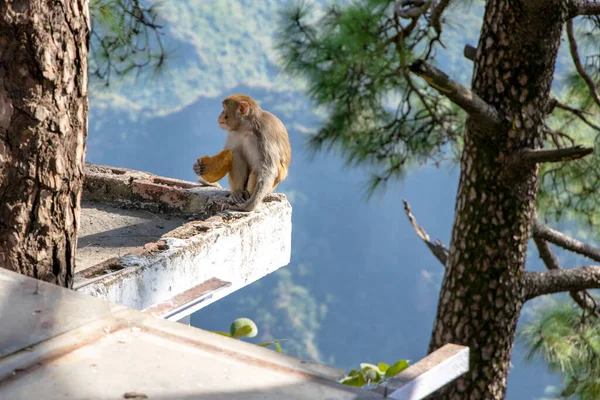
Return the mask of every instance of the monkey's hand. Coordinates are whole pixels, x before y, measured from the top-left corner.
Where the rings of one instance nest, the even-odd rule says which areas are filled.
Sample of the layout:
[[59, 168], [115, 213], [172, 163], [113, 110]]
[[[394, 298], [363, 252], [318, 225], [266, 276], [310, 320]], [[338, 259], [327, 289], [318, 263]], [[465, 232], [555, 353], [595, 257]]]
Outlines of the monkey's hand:
[[204, 174], [206, 170], [206, 165], [202, 162], [198, 160], [193, 166], [193, 169], [196, 174], [196, 175], [200, 176]]
[[202, 183], [206, 182], [209, 183], [214, 183], [220, 180], [228, 173], [231, 168], [233, 155], [232, 151], [228, 149], [225, 149], [214, 156], [205, 156], [197, 159], [197, 161], [193, 167], [194, 171], [198, 177], [198, 181]]
[[197, 175], [196, 180], [198, 182], [205, 186], [216, 187], [221, 187], [221, 185], [217, 182], [209, 182], [202, 177], [202, 176], [206, 171], [206, 166], [203, 162], [199, 161], [197, 161], [193, 166], [194, 171]]
[[234, 204], [238, 204], [243, 203], [250, 198], [250, 193], [246, 190], [241, 190], [243, 191], [239, 191], [231, 192], [230, 197]]

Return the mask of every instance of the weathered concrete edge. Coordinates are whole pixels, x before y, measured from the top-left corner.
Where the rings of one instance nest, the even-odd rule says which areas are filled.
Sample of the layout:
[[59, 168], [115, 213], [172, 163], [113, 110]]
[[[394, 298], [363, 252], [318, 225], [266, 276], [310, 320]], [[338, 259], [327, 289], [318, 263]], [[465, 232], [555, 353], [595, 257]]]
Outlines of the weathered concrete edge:
[[221, 188], [207, 187], [198, 184], [177, 179], [159, 176], [142, 171], [89, 163], [85, 164], [85, 177], [83, 187], [83, 198], [88, 201], [117, 205], [121, 207], [163, 212], [170, 214], [197, 215], [201, 218], [207, 218], [220, 212], [222, 204], [228, 191]]
[[161, 238], [168, 248], [140, 255], [130, 254], [116, 260], [122, 269], [79, 284], [78, 291], [89, 294], [136, 309], [140, 310], [165, 301], [213, 277], [224, 281], [231, 282], [231, 286], [218, 291], [213, 297], [202, 303], [203, 307], [247, 285], [289, 263], [291, 251], [291, 206], [283, 195], [278, 195], [254, 212], [247, 214], [241, 213], [223, 214], [237, 219], [228, 222], [206, 221], [198, 221], [187, 224], [192, 230], [194, 226], [203, 227], [198, 234], [182, 239], [176, 230], [166, 234]]

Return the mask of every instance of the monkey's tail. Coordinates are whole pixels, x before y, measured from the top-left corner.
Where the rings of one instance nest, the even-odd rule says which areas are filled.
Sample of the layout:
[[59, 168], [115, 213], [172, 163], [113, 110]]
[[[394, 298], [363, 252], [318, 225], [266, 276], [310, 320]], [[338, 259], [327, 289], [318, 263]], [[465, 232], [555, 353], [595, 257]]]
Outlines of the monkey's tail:
[[205, 180], [200, 176], [197, 176], [195, 180], [204, 186], [216, 187], [221, 188], [221, 185], [217, 182], [212, 183]]
[[232, 206], [231, 209], [241, 211], [252, 211], [261, 203], [265, 196], [269, 194], [272, 190], [275, 177], [270, 176], [266, 179], [259, 179], [256, 186], [254, 191], [249, 199], [245, 202], [241, 204]]

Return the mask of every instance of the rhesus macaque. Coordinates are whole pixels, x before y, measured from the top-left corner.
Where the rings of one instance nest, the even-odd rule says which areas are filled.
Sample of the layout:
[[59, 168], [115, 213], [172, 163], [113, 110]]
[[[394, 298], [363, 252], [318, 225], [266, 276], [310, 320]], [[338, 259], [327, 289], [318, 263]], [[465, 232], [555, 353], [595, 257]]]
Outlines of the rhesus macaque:
[[206, 186], [221, 187], [217, 181], [227, 174], [231, 168], [233, 155], [230, 149], [225, 149], [213, 157], [205, 156], [198, 159], [194, 166], [194, 170], [198, 176], [197, 176], [196, 180]]
[[[212, 168], [202, 160], [210, 161], [211, 157], [199, 159], [193, 168], [197, 175], [204, 176], [203, 180], [210, 182], [214, 179], [219, 180], [228, 172], [228, 180], [231, 192], [231, 199], [236, 203], [229, 207], [234, 210], [245, 211], [251, 211], [286, 178], [291, 158], [291, 148], [287, 131], [282, 122], [273, 114], [260, 108], [257, 102], [249, 96], [238, 94], [227, 97], [222, 103], [223, 109], [217, 120], [220, 127], [228, 132], [224, 150], [230, 150], [232, 154], [231, 165], [228, 170], [223, 167], [227, 162], [221, 162], [219, 168]], [[206, 179], [209, 168], [220, 173], [213, 173], [212, 180]]]

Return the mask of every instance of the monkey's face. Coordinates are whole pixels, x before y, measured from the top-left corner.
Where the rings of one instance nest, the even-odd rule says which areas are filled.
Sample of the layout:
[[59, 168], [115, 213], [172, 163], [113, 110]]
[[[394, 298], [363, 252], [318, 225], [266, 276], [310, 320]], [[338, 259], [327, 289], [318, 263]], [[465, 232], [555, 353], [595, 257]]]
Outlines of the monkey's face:
[[220, 128], [227, 131], [230, 130], [230, 129], [227, 124], [228, 119], [225, 106], [224, 105], [223, 109], [218, 117], [218, 124]]
[[232, 131], [237, 129], [241, 126], [242, 118], [237, 112], [237, 107], [235, 104], [224, 101], [223, 104], [223, 109], [220, 114], [218, 118], [218, 124], [221, 129], [228, 131]]

